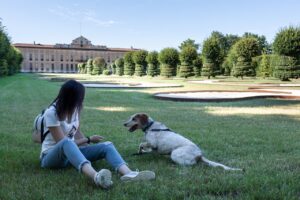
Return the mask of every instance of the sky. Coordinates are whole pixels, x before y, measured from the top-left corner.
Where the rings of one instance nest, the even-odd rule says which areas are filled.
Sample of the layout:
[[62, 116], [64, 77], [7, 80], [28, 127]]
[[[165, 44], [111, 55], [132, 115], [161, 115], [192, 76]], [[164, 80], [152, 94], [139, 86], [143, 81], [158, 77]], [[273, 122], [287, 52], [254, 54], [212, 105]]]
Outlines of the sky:
[[209, 37], [211, 31], [219, 31], [225, 34], [234, 34], [241, 35], [245, 32], [252, 32], [261, 35], [265, 35], [268, 41], [272, 42], [276, 34], [281, 28], [292, 25], [300, 26], [300, 0], [198, 0], [77, 0], [0, 0], [0, 18], [13, 43], [39, 43], [43, 44], [70, 43], [77, 37], [81, 35], [91, 40], [94, 45], [104, 45], [111, 47], [127, 48], [131, 47], [145, 49], [149, 51], [155, 50], [159, 51], [166, 47], [178, 47], [182, 41], [190, 38], [201, 44], [205, 38]]

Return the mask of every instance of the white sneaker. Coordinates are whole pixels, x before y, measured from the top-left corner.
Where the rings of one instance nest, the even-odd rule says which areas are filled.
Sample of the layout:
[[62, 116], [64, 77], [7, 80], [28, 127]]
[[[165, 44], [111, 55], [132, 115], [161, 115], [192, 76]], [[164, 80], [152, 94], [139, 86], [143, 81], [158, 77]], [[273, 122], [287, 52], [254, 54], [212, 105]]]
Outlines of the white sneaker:
[[113, 182], [111, 181], [112, 175], [110, 171], [111, 170], [105, 169], [101, 169], [100, 171], [96, 173], [94, 177], [94, 181], [97, 186], [100, 186], [105, 189], [110, 188], [108, 187], [112, 186]]
[[137, 171], [133, 171], [129, 173], [125, 175], [124, 175], [120, 178], [122, 182], [123, 181], [133, 181], [146, 180], [150, 180], [155, 179], [155, 173], [151, 171], [143, 171], [139, 172]]

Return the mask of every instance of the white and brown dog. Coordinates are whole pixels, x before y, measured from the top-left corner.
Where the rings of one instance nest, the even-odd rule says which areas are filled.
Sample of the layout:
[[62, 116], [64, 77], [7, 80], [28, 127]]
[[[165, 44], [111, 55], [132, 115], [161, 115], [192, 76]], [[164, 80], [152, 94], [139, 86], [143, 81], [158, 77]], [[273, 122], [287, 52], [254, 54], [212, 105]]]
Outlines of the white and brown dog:
[[178, 164], [183, 165], [191, 165], [195, 164], [200, 161], [204, 162], [210, 166], [217, 167], [221, 167], [226, 170], [243, 170], [236, 168], [232, 168], [216, 162], [211, 161], [204, 157], [199, 147], [191, 141], [184, 137], [174, 132], [167, 127], [163, 124], [159, 122], [153, 121], [153, 119], [147, 115], [143, 113], [138, 113], [131, 116], [128, 121], [124, 123], [124, 126], [129, 128], [129, 131], [132, 132], [138, 129], [142, 129], [144, 133], [144, 141], [139, 146], [139, 154], [153, 151], [156, 151], [160, 154], [170, 154], [173, 161]]

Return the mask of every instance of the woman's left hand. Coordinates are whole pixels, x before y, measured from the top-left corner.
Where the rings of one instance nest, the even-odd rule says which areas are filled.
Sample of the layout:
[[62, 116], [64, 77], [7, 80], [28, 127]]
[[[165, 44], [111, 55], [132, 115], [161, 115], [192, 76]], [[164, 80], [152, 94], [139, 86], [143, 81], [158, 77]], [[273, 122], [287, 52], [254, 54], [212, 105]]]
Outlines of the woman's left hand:
[[90, 141], [93, 143], [97, 143], [103, 140], [104, 138], [104, 137], [97, 135], [92, 135], [94, 136], [90, 136]]

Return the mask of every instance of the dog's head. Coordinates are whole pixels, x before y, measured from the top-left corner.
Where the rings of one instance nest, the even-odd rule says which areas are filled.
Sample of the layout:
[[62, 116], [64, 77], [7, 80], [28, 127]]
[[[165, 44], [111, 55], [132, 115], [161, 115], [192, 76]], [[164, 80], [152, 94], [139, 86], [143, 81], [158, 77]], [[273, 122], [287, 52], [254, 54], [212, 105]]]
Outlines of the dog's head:
[[147, 114], [143, 113], [137, 113], [133, 115], [124, 123], [124, 126], [130, 128], [128, 129], [131, 133], [132, 132], [138, 129], [142, 129], [146, 126], [147, 126], [149, 120], [149, 116]]

